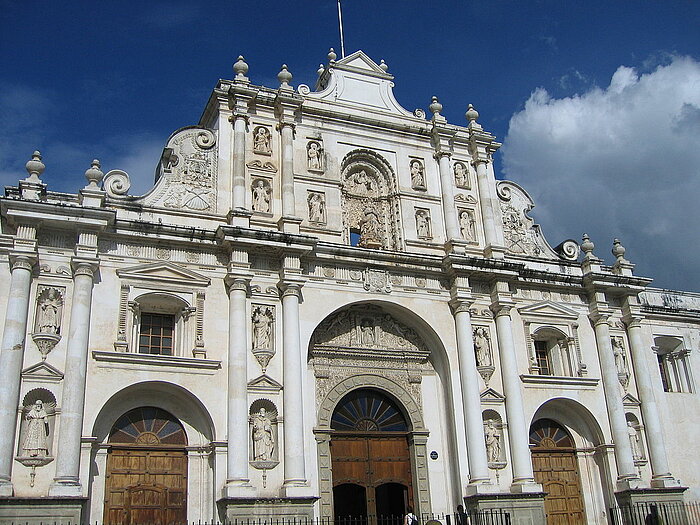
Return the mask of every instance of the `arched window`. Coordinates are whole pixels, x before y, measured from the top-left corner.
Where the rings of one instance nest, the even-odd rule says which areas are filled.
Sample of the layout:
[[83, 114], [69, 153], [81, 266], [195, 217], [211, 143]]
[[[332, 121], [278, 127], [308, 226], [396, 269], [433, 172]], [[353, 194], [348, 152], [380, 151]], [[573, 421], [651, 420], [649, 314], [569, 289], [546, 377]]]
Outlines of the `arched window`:
[[574, 442], [567, 430], [558, 423], [550, 419], [540, 419], [531, 425], [529, 438], [530, 442], [530, 447], [542, 449], [557, 449], [561, 448], [574, 449]]
[[659, 336], [654, 339], [655, 345], [653, 349], [656, 354], [660, 374], [664, 391], [669, 392], [694, 392], [690, 363], [688, 359], [689, 351], [685, 346], [681, 338], [669, 336]]
[[363, 432], [374, 431], [405, 432], [409, 429], [406, 420], [396, 404], [386, 396], [376, 391], [368, 389], [359, 389], [351, 392], [344, 396], [338, 404], [331, 419], [331, 428], [340, 431], [356, 431]]
[[162, 292], [154, 292], [140, 296], [130, 303], [133, 316], [133, 342], [131, 346], [137, 353], [156, 355], [179, 356], [186, 356], [192, 345], [190, 334], [191, 330], [187, 329], [189, 317], [195, 310], [180, 297]]
[[537, 373], [541, 375], [566, 376], [572, 376], [576, 375], [575, 356], [570, 346], [569, 342], [570, 338], [562, 332], [553, 328], [540, 328], [532, 335], [536, 364]]

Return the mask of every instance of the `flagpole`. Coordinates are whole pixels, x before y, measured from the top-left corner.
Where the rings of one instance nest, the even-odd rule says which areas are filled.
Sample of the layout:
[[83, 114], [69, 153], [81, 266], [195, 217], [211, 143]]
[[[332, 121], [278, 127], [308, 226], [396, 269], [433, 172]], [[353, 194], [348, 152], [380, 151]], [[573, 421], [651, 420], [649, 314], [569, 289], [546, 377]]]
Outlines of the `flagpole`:
[[341, 54], [341, 58], [345, 57], [344, 41], [343, 28], [342, 17], [341, 4], [341, 0], [337, 0], [338, 14], [340, 34]]

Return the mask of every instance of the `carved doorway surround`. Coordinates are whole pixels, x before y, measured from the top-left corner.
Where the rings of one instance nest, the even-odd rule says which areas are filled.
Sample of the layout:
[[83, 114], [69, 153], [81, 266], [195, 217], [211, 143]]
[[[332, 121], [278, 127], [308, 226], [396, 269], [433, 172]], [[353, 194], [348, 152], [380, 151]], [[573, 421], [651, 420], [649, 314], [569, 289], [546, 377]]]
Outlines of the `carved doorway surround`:
[[186, 522], [187, 482], [187, 458], [186, 449], [187, 441], [184, 429], [179, 421], [166, 411], [152, 407], [141, 407], [129, 411], [118, 419], [110, 431], [105, 494], [105, 525], [135, 525], [145, 523], [156, 525]]
[[542, 484], [545, 492], [545, 511], [547, 525], [584, 525], [585, 519], [581, 483], [573, 438], [562, 425], [550, 419], [539, 419], [533, 423], [530, 429], [530, 444], [535, 478], [536, 482]]

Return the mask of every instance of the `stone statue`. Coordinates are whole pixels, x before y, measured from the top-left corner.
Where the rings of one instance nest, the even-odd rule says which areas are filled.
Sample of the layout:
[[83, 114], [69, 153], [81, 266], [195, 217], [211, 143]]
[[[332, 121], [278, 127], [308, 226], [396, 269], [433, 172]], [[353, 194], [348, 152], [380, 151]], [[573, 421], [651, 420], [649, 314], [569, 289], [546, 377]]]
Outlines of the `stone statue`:
[[642, 459], [642, 456], [640, 444], [640, 438], [636, 428], [632, 421], [628, 421], [628, 434], [630, 442], [632, 453], [633, 459], [636, 460]]
[[361, 170], [354, 173], [348, 178], [348, 185], [354, 194], [365, 196], [374, 195], [377, 191], [376, 182], [369, 176], [365, 170]]
[[361, 332], [361, 344], [369, 346], [374, 346], [375, 342], [374, 326], [370, 319], [363, 319], [360, 326]]
[[473, 336], [474, 340], [474, 345], [478, 366], [492, 366], [490, 347], [490, 341], [488, 332], [485, 327], [479, 327], [474, 330]]
[[380, 225], [376, 213], [371, 210], [366, 210], [364, 218], [360, 221], [360, 245], [363, 246], [382, 245], [382, 238], [380, 232]]
[[308, 143], [307, 150], [307, 155], [308, 169], [313, 170], [322, 170], [321, 145], [317, 142], [312, 141]]
[[272, 321], [270, 313], [262, 308], [258, 307], [254, 311], [252, 319], [253, 329], [253, 348], [262, 349], [270, 349], [272, 345]]
[[488, 419], [485, 431], [485, 437], [488, 462], [492, 463], [500, 461], [501, 455], [500, 433], [493, 419]]
[[431, 238], [430, 220], [429, 213], [427, 210], [417, 210], [415, 215], [416, 221], [416, 225], [418, 237]]
[[44, 408], [42, 400], [37, 400], [31, 409], [27, 413], [25, 418], [27, 422], [24, 439], [22, 445], [23, 456], [31, 457], [44, 457], [49, 455], [48, 446], [49, 427], [48, 422], [48, 415]]
[[254, 183], [253, 190], [253, 210], [258, 212], [269, 213], [270, 211], [270, 191], [265, 185], [264, 180], [259, 179]]
[[252, 422], [253, 428], [252, 432], [254, 460], [259, 461], [269, 461], [273, 459], [274, 444], [275, 443], [272, 423], [266, 412], [265, 408], [261, 407], [258, 413], [252, 416]]
[[466, 210], [462, 210], [459, 215], [459, 220], [460, 230], [462, 237], [466, 240], [475, 240], [474, 229], [474, 221], [473, 217], [470, 212]]
[[62, 305], [62, 299], [60, 294], [53, 288], [48, 288], [47, 293], [40, 299], [39, 306], [39, 315], [38, 326], [39, 332], [54, 334], [58, 334], [60, 330], [60, 308]]
[[412, 187], [415, 188], [425, 188], [424, 170], [422, 163], [418, 160], [415, 159], [410, 162], [411, 179]]
[[622, 338], [618, 337], [612, 337], [612, 345], [615, 363], [617, 370], [618, 374], [623, 374], [623, 375], [628, 373], [627, 362], [623, 343]]
[[268, 129], [264, 127], [259, 127], [255, 129], [254, 140], [254, 151], [264, 153], [271, 153], [271, 142], [270, 133]]
[[309, 218], [310, 222], [325, 223], [325, 203], [323, 195], [319, 193], [309, 193], [308, 201], [309, 213]]
[[468, 174], [466, 170], [466, 166], [460, 162], [455, 163], [453, 170], [455, 178], [455, 183], [457, 187], [466, 189], [470, 189]]

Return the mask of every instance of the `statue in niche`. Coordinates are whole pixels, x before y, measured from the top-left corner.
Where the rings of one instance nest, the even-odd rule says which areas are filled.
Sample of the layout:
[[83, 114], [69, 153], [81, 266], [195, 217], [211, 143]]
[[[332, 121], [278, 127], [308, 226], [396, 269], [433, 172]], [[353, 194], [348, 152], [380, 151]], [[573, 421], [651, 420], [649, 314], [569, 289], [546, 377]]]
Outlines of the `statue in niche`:
[[474, 345], [476, 356], [478, 366], [492, 366], [490, 346], [490, 339], [488, 331], [485, 327], [477, 327], [473, 333]]
[[63, 302], [61, 295], [55, 288], [48, 288], [45, 292], [41, 294], [39, 302], [39, 310], [38, 329], [40, 333], [60, 334], [60, 312]]
[[258, 306], [254, 311], [252, 316], [253, 332], [253, 348], [266, 349], [270, 349], [272, 345], [272, 319], [271, 312], [267, 309]]
[[500, 433], [493, 419], [488, 419], [485, 431], [485, 437], [487, 453], [487, 459], [489, 463], [499, 462], [501, 457]]
[[260, 126], [255, 129], [254, 136], [254, 151], [261, 153], [271, 153], [271, 139], [269, 130], [267, 128]]
[[415, 159], [410, 162], [411, 181], [413, 189], [425, 189], [424, 167], [420, 160]]
[[266, 213], [270, 213], [270, 190], [266, 186], [264, 180], [258, 179], [253, 186], [253, 210], [259, 212]]
[[309, 141], [307, 148], [307, 161], [309, 170], [322, 170], [322, 159], [321, 155], [322, 151], [321, 147], [319, 143], [314, 141]]
[[474, 227], [474, 218], [470, 211], [465, 210], [461, 210], [459, 214], [459, 222], [460, 230], [462, 237], [466, 240], [472, 241], [475, 240]]
[[638, 460], [643, 458], [641, 451], [640, 441], [640, 437], [634, 424], [632, 421], [628, 421], [628, 434], [632, 452], [633, 459]]
[[258, 412], [252, 416], [252, 422], [253, 456], [255, 461], [269, 461], [273, 459], [273, 454], [275, 442], [272, 422], [266, 412], [266, 409], [261, 407]]
[[417, 209], [415, 216], [416, 220], [416, 225], [418, 237], [427, 238], [431, 238], [430, 218], [428, 210]]
[[326, 223], [326, 215], [324, 194], [313, 192], [308, 195], [309, 218], [309, 222]]
[[454, 164], [453, 170], [455, 179], [455, 183], [457, 187], [465, 189], [470, 189], [469, 179], [467, 169], [465, 165], [460, 162]]
[[375, 346], [375, 338], [374, 327], [373, 323], [371, 319], [363, 319], [360, 324], [361, 336], [361, 341], [362, 345], [369, 346]]
[[360, 240], [359, 245], [365, 247], [373, 247], [378, 245], [382, 246], [382, 237], [380, 233], [380, 224], [377, 215], [373, 210], [369, 209], [370, 210], [365, 210], [365, 214], [360, 223]]
[[49, 456], [48, 445], [49, 428], [48, 419], [48, 415], [44, 407], [43, 401], [39, 399], [34, 404], [25, 417], [27, 423], [23, 442], [22, 443], [22, 450], [23, 456], [30, 457], [44, 457]]
[[624, 375], [628, 374], [627, 360], [626, 359], [623, 341], [621, 337], [613, 337], [611, 339], [613, 352], [614, 356], [615, 364], [618, 374]]

